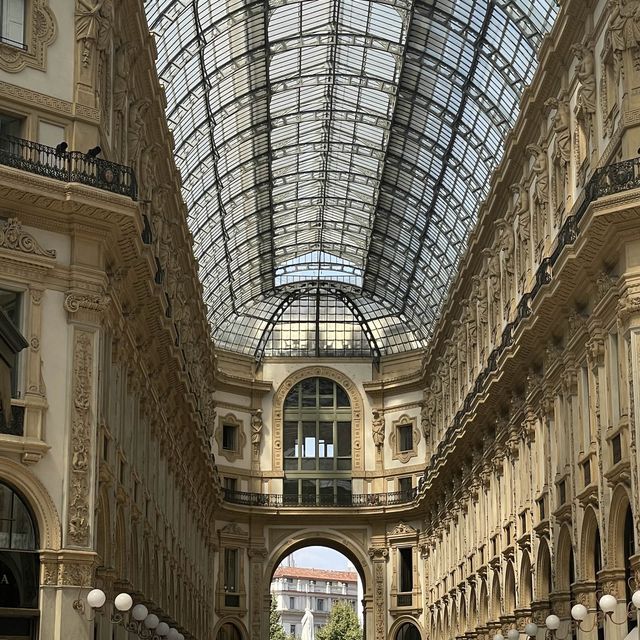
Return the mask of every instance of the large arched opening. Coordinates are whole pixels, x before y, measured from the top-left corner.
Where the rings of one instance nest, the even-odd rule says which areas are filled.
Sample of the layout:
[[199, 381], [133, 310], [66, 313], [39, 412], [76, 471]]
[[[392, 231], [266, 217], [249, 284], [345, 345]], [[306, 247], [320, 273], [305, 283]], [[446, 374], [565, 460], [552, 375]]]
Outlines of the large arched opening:
[[[356, 609], [361, 615], [363, 630], [363, 638], [367, 637], [367, 627], [372, 624], [372, 580], [370, 560], [364, 549], [356, 542], [347, 535], [337, 530], [324, 531], [320, 537], [317, 530], [309, 529], [296, 531], [294, 535], [288, 537], [275, 547], [269, 555], [264, 567], [264, 596], [263, 619], [268, 621], [271, 604], [271, 584], [277, 569], [285, 559], [293, 553], [311, 547], [324, 547], [337, 552], [346, 558], [354, 568], [362, 586], [361, 601], [355, 603]], [[321, 588], [330, 590], [334, 587], [325, 582]], [[337, 586], [338, 589], [344, 589], [344, 586]], [[299, 604], [294, 601], [294, 607]]]

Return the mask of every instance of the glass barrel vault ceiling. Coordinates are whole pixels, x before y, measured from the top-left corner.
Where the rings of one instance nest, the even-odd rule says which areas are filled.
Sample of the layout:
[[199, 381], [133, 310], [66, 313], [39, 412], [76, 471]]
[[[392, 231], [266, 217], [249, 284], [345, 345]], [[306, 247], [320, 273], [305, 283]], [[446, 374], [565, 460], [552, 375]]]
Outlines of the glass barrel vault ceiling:
[[534, 73], [537, 47], [556, 19], [556, 0], [145, 0], [148, 21], [158, 43], [158, 73], [167, 93], [167, 116], [172, 130], [213, 336], [218, 346], [253, 355], [385, 354], [425, 346], [501, 152], [502, 142], [516, 117], [520, 95]]

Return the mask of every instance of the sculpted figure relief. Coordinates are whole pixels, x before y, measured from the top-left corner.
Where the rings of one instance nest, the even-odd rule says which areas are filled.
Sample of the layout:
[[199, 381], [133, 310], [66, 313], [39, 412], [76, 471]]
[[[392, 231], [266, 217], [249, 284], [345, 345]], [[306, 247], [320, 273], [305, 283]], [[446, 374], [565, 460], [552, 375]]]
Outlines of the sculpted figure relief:
[[[529, 144], [526, 149], [528, 154], [534, 158], [534, 161], [531, 169], [535, 178], [533, 194], [532, 198], [533, 202], [533, 224], [534, 228], [533, 235], [534, 250], [537, 262], [541, 259], [544, 242], [547, 237], [548, 205], [549, 199], [549, 187], [548, 160], [546, 150], [539, 146], [534, 144]], [[525, 194], [528, 207], [528, 198]]]
[[534, 144], [530, 144], [526, 148], [528, 154], [534, 157], [534, 161], [532, 167], [532, 171], [535, 176], [535, 188], [533, 196], [533, 200], [535, 205], [546, 212], [546, 208], [549, 200], [549, 185], [547, 152], [539, 146]]
[[128, 152], [127, 156], [129, 165], [135, 165], [140, 155], [143, 143], [146, 136], [146, 129], [145, 120], [146, 114], [150, 106], [150, 102], [145, 99], [140, 99], [132, 102], [129, 108], [129, 123], [127, 140]]
[[477, 275], [472, 277], [472, 292], [471, 296], [472, 302], [475, 306], [477, 314], [477, 325], [479, 333], [478, 338], [479, 359], [482, 362], [485, 356], [485, 348], [487, 335], [488, 311], [486, 284], [481, 276]]
[[517, 228], [519, 253], [520, 257], [519, 264], [520, 275], [521, 279], [525, 277], [529, 270], [530, 240], [530, 225], [529, 198], [527, 192], [521, 184], [515, 184], [511, 186], [511, 191], [516, 195], [515, 206], [515, 215], [518, 223]]
[[375, 446], [379, 448], [383, 446], [385, 438], [385, 428], [384, 417], [382, 412], [377, 410], [373, 410], [372, 415], [373, 415], [372, 426], [372, 433]]
[[469, 350], [469, 357], [470, 361], [469, 368], [469, 379], [471, 380], [476, 369], [477, 353], [477, 309], [476, 302], [471, 298], [469, 302], [464, 305], [464, 309], [462, 317], [463, 326], [466, 325], [467, 331]]
[[435, 421], [435, 399], [434, 395], [430, 389], [426, 389], [424, 393], [425, 399], [421, 411], [421, 429], [426, 441], [428, 441]]
[[258, 409], [252, 413], [251, 420], [251, 440], [252, 444], [258, 446], [261, 441], [263, 425], [262, 414], [262, 409]]
[[82, 64], [86, 67], [90, 64], [93, 47], [97, 46], [98, 50], [104, 50], [108, 46], [112, 27], [113, 15], [113, 6], [111, 0], [76, 0], [76, 39], [82, 43]]
[[[504, 219], [497, 220], [497, 226], [499, 237], [499, 247], [502, 253], [504, 271], [503, 284], [503, 298], [506, 307], [507, 303], [513, 298], [512, 289], [512, 283], [514, 276], [514, 251], [515, 243], [512, 226], [510, 222]], [[507, 319], [505, 308], [505, 320]]]
[[628, 49], [638, 48], [640, 44], [640, 0], [609, 0], [608, 6], [610, 11], [609, 32], [612, 47], [615, 57], [620, 61], [622, 56], [622, 52]]
[[588, 114], [594, 114], [596, 110], [597, 93], [596, 90], [595, 65], [594, 56], [592, 50], [588, 47], [580, 43], [576, 43], [571, 47], [570, 51], [577, 56], [578, 62], [576, 68], [576, 72], [581, 85], [578, 94], [578, 101]]
[[569, 106], [568, 102], [563, 99], [549, 98], [545, 103], [545, 107], [554, 112], [552, 124], [556, 139], [556, 154], [562, 161], [564, 165], [570, 163], [571, 149], [571, 122]]

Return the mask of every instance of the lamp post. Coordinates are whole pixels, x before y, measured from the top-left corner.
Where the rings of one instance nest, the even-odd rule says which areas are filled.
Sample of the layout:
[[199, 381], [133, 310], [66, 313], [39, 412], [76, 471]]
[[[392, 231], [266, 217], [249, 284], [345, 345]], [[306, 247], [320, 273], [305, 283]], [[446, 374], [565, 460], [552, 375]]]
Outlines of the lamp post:
[[[156, 614], [150, 613], [145, 605], [140, 603], [134, 606], [132, 597], [127, 593], [120, 593], [115, 598], [113, 603], [115, 610], [110, 617], [111, 624], [121, 626], [131, 633], [135, 634], [143, 640], [185, 640], [184, 635], [166, 622], [161, 620]], [[106, 601], [106, 595], [102, 590], [97, 588], [89, 591], [84, 601], [78, 597], [73, 603], [73, 609], [83, 616], [87, 612], [85, 603], [94, 614], [93, 617], [87, 617], [88, 620], [94, 620], [96, 612], [102, 613], [102, 608]]]
[[[531, 638], [536, 636], [538, 631], [538, 626], [534, 623], [530, 623], [525, 624], [524, 630], [524, 634], [527, 638]], [[510, 628], [507, 633], [507, 640], [519, 640], [521, 633], [517, 628]], [[493, 636], [493, 640], [505, 640], [504, 636], [499, 633]]]
[[[614, 619], [613, 615], [618, 602], [615, 596], [608, 594], [603, 595], [599, 600], [599, 609], [594, 608], [590, 609], [582, 604], [576, 604], [571, 609], [571, 625], [575, 628], [587, 633], [591, 632], [601, 622], [608, 620], [617, 625], [627, 624], [627, 620], [639, 615], [640, 605], [640, 589], [634, 592], [630, 602], [627, 607], [627, 612], [625, 616], [622, 620], [618, 620]], [[545, 623], [547, 630], [546, 634], [549, 640], [565, 640], [570, 633], [570, 629], [564, 636], [560, 637], [556, 633], [560, 626], [561, 622], [560, 618], [556, 614], [551, 614], [546, 618]], [[586, 629], [583, 624], [589, 614], [595, 614], [592, 626]]]

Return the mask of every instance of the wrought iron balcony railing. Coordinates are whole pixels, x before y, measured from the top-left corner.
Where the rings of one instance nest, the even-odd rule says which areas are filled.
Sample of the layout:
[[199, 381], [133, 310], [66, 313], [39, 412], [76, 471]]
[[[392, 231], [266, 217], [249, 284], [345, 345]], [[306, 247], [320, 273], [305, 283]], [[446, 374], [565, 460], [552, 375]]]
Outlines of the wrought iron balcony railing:
[[391, 506], [410, 503], [416, 500], [417, 490], [415, 489], [387, 493], [367, 494], [355, 494], [340, 496], [292, 495], [252, 493], [224, 489], [224, 500], [229, 503], [255, 507], [270, 507], [274, 508], [287, 507], [318, 507], [322, 508], [345, 507], [368, 507]]
[[137, 186], [133, 170], [129, 167], [90, 156], [79, 151], [64, 151], [31, 141], [7, 135], [0, 137], [0, 164], [43, 176], [66, 182], [76, 182], [126, 196], [136, 200]]
[[640, 189], [640, 156], [598, 168], [593, 174], [585, 186], [582, 197], [573, 208], [573, 213], [567, 217], [559, 231], [551, 254], [542, 260], [536, 272], [534, 286], [530, 291], [523, 294], [517, 306], [518, 310], [516, 318], [504, 328], [500, 343], [489, 356], [487, 364], [477, 377], [474, 385], [465, 398], [461, 408], [457, 412], [431, 457], [423, 476], [420, 486], [425, 490], [429, 487], [430, 474], [434, 474], [436, 458], [443, 459], [454, 441], [459, 435], [465, 416], [470, 410], [474, 401], [484, 390], [488, 379], [498, 366], [498, 361], [503, 352], [513, 344], [514, 334], [520, 324], [531, 315], [531, 306], [539, 291], [553, 281], [553, 268], [566, 247], [575, 243], [580, 233], [580, 224], [591, 203], [600, 198], [635, 189]]

